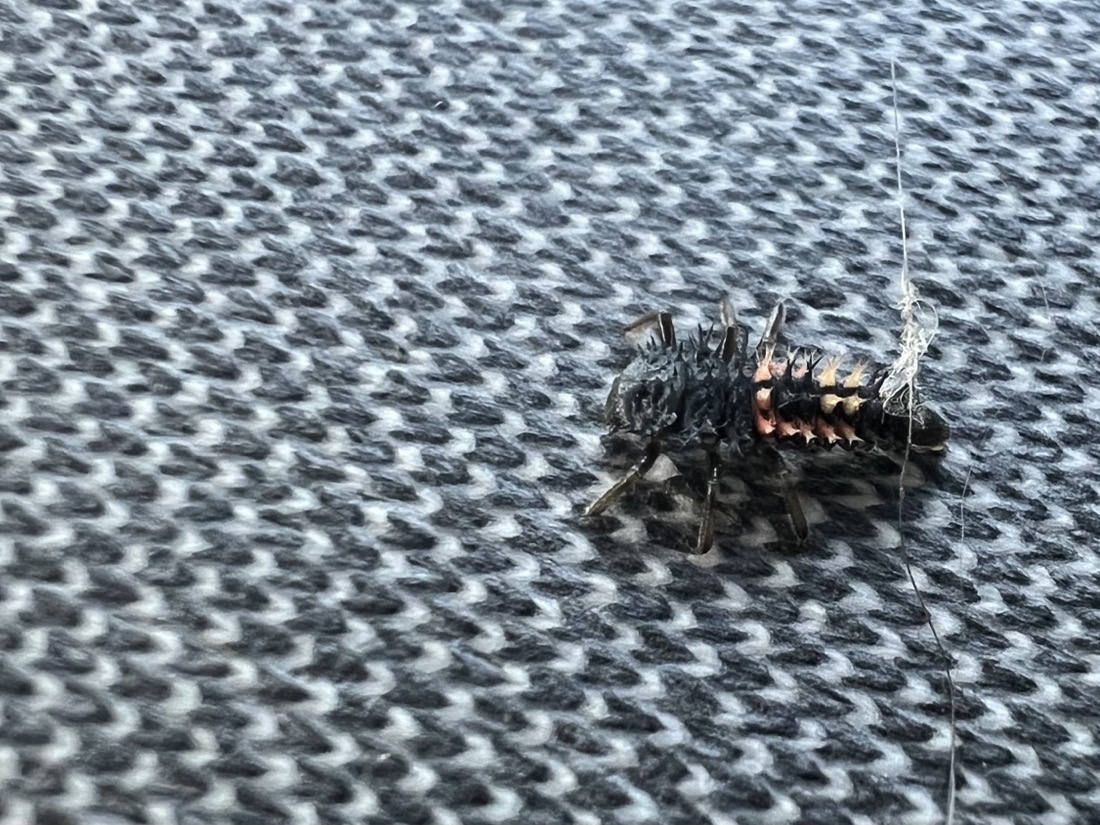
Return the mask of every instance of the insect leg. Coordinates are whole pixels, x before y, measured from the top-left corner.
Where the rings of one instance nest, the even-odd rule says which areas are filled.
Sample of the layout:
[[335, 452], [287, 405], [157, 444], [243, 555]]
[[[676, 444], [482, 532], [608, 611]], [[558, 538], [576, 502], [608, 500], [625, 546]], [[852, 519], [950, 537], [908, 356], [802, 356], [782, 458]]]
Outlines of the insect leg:
[[666, 310], [659, 310], [647, 314], [626, 325], [623, 331], [629, 333], [656, 324], [662, 345], [666, 347], [674, 347], [676, 342], [675, 327], [671, 313]]
[[771, 446], [767, 446], [764, 450], [764, 454], [771, 470], [779, 481], [782, 492], [784, 496], [792, 528], [799, 543], [805, 542], [809, 535], [809, 527], [802, 506], [800, 497], [789, 468], [785, 460], [778, 450]]
[[647, 446], [643, 457], [632, 467], [628, 473], [604, 493], [586, 509], [584, 516], [594, 516], [603, 512], [651, 469], [660, 453], [660, 445], [656, 442], [650, 442]]
[[714, 521], [719, 482], [720, 460], [720, 455], [717, 442], [707, 447], [708, 474], [707, 481], [707, 489], [702, 518], [695, 548], [695, 554], [702, 555], [709, 551], [713, 543], [715, 530]]

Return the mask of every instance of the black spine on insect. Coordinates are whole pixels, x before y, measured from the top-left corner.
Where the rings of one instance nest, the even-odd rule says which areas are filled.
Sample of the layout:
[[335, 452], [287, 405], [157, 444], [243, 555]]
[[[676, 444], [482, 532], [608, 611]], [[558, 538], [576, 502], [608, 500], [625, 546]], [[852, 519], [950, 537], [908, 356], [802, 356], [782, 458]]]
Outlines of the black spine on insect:
[[724, 442], [736, 454], [756, 447], [765, 453], [782, 479], [795, 532], [800, 541], [809, 533], [799, 502], [775, 448], [853, 450], [871, 448], [897, 453], [909, 447], [915, 452], [940, 453], [945, 447], [950, 431], [944, 419], [922, 401], [916, 388], [902, 383], [902, 389], [888, 394], [883, 387], [900, 384], [891, 379], [891, 367], [873, 367], [859, 362], [840, 375], [841, 359], [824, 357], [819, 349], [787, 346], [779, 341], [784, 316], [782, 304], [775, 311], [755, 349], [747, 348], [747, 329], [738, 323], [728, 302], [722, 302], [722, 335], [700, 329], [686, 340], [678, 342], [670, 313], [657, 312], [638, 320], [627, 329], [655, 325], [660, 335], [641, 349], [614, 382], [605, 406], [605, 419], [610, 431], [637, 434], [647, 442], [646, 452], [630, 471], [586, 510], [588, 516], [600, 513], [652, 467], [663, 445], [702, 445], [708, 452], [709, 478], [696, 552], [706, 552], [713, 539], [713, 517], [718, 485], [719, 445]]

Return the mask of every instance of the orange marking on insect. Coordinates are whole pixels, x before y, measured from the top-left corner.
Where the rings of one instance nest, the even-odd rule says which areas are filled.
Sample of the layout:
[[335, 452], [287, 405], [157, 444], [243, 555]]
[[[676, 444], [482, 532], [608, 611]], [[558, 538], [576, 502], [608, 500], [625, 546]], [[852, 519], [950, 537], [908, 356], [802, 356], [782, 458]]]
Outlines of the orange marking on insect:
[[755, 426], [758, 433], [762, 436], [771, 436], [775, 430], [775, 425], [771, 417], [767, 417], [757, 412], [755, 416]]
[[801, 423], [797, 421], [788, 421], [784, 419], [778, 419], [776, 422], [776, 428], [777, 434], [781, 437], [791, 437], [798, 434], [801, 429]]
[[863, 377], [868, 365], [867, 362], [858, 362], [855, 366], [844, 382], [844, 387], [849, 388], [857, 388], [861, 385]]
[[854, 416], [858, 413], [859, 407], [867, 400], [856, 394], [854, 394], [843, 399], [843, 403], [844, 413], [849, 416]]
[[814, 426], [812, 422], [801, 422], [800, 434], [803, 436], [807, 445], [811, 444], [815, 439], [816, 435], [814, 431]]
[[774, 346], [767, 349], [763, 358], [761, 358], [753, 375], [753, 381], [758, 383], [769, 381], [773, 376], [771, 368], [771, 360], [774, 354]]
[[836, 385], [837, 379], [837, 373], [840, 363], [840, 358], [832, 355], [827, 361], [825, 366], [817, 379], [818, 385], [822, 387], [832, 387]]
[[754, 398], [757, 409], [761, 411], [770, 411], [772, 407], [772, 389], [765, 387], [757, 390]]
[[808, 373], [808, 365], [804, 358], [791, 362], [789, 371], [791, 376], [796, 379], [802, 378]]
[[851, 444], [862, 443], [863, 440], [857, 436], [853, 427], [847, 423], [841, 422], [834, 426], [838, 436]]
[[815, 421], [815, 433], [818, 437], [828, 441], [831, 445], [839, 439], [832, 425], [822, 418], [817, 418]]

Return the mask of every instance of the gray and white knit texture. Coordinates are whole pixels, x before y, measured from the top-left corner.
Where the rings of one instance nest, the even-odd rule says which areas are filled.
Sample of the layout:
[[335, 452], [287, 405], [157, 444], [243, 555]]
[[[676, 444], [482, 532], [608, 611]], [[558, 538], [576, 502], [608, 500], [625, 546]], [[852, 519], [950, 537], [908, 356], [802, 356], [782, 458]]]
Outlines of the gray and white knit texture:
[[[1094, 2], [847, 2], [375, 0], [0, 0], [0, 825], [508, 823], [937, 823], [946, 815], [950, 729], [944, 663], [904, 571], [905, 552], [953, 663], [958, 689], [957, 823], [1100, 823], [1100, 552], [1098, 222], [1100, 203], [1100, 8]], [[940, 323], [922, 372], [927, 393], [954, 425], [952, 447], [939, 469], [913, 468], [899, 532], [896, 462], [830, 455], [798, 462], [813, 541], [795, 553], [784, 539], [784, 503], [769, 478], [747, 464], [724, 475], [716, 550], [690, 557], [701, 492], [694, 458], [675, 456], [684, 475], [645, 483], [599, 519], [579, 514], [638, 453], [603, 439], [599, 411], [612, 377], [630, 356], [621, 325], [653, 308], [671, 308], [684, 329], [712, 320], [725, 293], [757, 330], [777, 299], [788, 300], [794, 339], [888, 361], [895, 353], [900, 255], [889, 62], [896, 60], [912, 276]]]

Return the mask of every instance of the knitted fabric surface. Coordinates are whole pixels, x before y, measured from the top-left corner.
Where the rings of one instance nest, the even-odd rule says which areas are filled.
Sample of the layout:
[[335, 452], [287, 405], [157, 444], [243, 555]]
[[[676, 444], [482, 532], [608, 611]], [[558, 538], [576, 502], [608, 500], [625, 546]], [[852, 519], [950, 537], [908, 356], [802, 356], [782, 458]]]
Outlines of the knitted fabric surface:
[[[0, 0], [0, 825], [116, 823], [935, 823], [948, 816], [951, 740], [947, 661], [957, 685], [956, 823], [1100, 823], [1100, 576], [1095, 374], [1100, 368], [1096, 211], [1100, 208], [1100, 10], [1094, 3], [832, 2], [496, 2]], [[811, 539], [795, 548], [772, 473], [727, 455], [713, 551], [691, 556], [706, 473], [694, 452], [681, 452], [596, 518], [582, 511], [639, 457], [639, 445], [604, 438], [603, 398], [632, 353], [623, 324], [667, 308], [685, 335], [716, 320], [724, 295], [756, 337], [781, 299], [792, 341], [887, 364], [898, 351], [901, 253], [890, 62], [895, 62], [910, 273], [939, 329], [920, 371], [923, 395], [952, 425], [951, 443], [939, 466], [911, 466], [899, 523], [899, 463], [875, 454], [792, 455]]]

